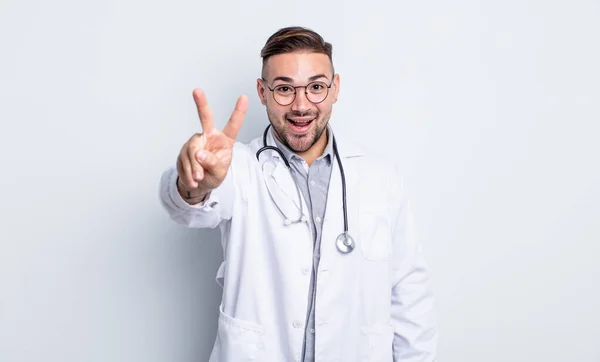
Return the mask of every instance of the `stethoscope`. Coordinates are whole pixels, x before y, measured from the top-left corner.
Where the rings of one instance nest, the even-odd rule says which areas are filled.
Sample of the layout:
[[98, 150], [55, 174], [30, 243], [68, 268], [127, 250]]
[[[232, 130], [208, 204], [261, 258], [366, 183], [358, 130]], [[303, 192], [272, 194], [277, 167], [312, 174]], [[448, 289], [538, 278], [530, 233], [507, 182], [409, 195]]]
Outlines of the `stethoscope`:
[[[345, 254], [351, 252], [355, 247], [355, 241], [349, 234], [346, 197], [346, 183], [344, 170], [339, 155], [335, 138], [332, 133], [332, 142], [334, 154], [340, 169], [342, 185], [343, 211], [344, 219], [344, 232], [339, 235], [336, 240], [336, 245], [339, 251]], [[295, 183], [297, 194], [300, 201], [300, 217], [296, 220], [290, 220], [280, 208], [269, 191], [269, 194], [274, 204], [284, 219], [284, 223], [286, 226], [297, 223], [306, 221], [303, 211], [303, 206], [301, 200], [301, 193], [298, 185]], [[256, 154], [257, 160], [262, 152], [268, 150], [272, 150], [278, 153], [283, 160], [287, 169], [290, 170], [290, 164], [280, 149], [274, 146], [267, 145], [267, 136], [270, 125], [266, 127], [263, 136], [263, 147], [258, 150]]]

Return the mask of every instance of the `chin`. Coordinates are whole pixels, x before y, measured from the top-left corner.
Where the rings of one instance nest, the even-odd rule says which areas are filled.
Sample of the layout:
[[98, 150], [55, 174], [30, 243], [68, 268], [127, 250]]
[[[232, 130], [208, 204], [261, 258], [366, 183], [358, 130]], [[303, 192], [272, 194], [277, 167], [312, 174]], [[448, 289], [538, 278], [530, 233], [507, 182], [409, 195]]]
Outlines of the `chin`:
[[309, 150], [316, 142], [315, 135], [312, 133], [306, 134], [299, 137], [293, 134], [287, 139], [288, 147], [295, 152], [305, 152]]

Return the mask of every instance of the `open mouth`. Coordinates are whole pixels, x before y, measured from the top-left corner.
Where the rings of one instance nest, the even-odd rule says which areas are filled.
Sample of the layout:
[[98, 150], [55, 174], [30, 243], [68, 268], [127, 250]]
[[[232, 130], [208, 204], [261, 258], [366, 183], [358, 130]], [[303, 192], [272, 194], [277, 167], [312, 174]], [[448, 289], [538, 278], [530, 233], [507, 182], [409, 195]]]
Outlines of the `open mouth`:
[[290, 127], [294, 133], [301, 134], [305, 133], [309, 130], [312, 123], [315, 119], [315, 118], [310, 119], [302, 118], [296, 118], [294, 119], [286, 118], [288, 122], [290, 125]]

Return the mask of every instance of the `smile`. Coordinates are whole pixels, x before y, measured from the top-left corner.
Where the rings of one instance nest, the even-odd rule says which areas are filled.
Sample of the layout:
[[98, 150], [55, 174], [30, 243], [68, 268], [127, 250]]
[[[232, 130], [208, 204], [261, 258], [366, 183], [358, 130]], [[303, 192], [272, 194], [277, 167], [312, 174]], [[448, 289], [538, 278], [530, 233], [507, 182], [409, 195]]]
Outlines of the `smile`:
[[300, 117], [295, 117], [291, 119], [290, 118], [286, 118], [290, 125], [290, 127], [294, 133], [299, 134], [303, 134], [307, 132], [309, 130], [312, 123], [315, 119], [316, 118]]

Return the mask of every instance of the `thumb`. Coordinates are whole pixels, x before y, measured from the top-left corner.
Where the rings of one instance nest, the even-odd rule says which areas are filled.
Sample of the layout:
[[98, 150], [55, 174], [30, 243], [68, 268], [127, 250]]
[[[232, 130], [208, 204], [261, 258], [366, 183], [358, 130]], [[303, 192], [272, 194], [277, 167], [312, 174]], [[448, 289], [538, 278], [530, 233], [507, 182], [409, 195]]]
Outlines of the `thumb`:
[[210, 172], [218, 164], [218, 160], [215, 154], [204, 149], [200, 149], [195, 155], [197, 160], [204, 168]]

